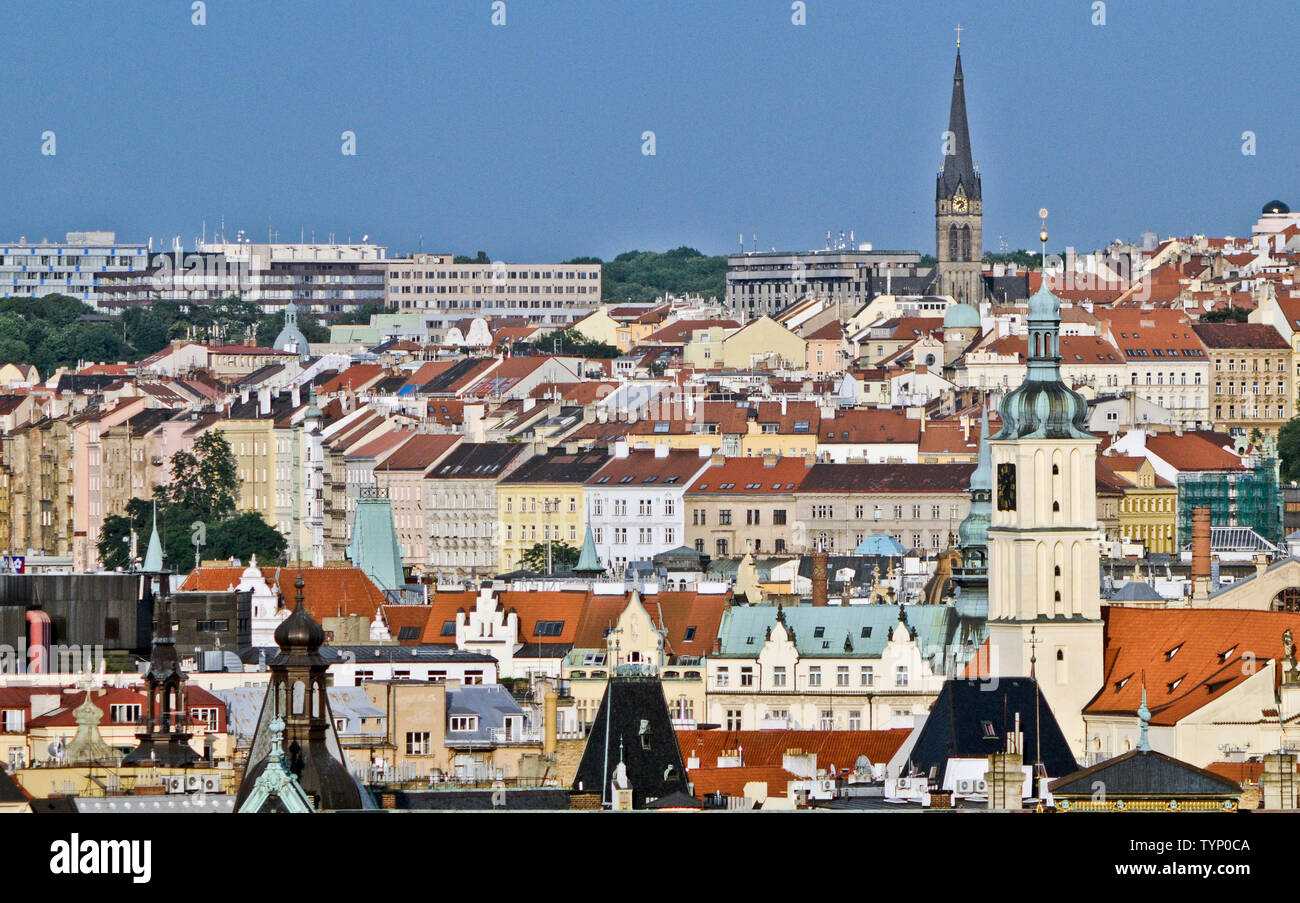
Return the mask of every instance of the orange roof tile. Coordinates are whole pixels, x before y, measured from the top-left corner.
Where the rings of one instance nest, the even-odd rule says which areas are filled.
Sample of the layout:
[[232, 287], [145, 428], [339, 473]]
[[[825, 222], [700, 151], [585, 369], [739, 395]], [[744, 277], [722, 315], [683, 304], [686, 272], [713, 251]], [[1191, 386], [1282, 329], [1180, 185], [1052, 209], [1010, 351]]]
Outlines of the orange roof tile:
[[[1300, 613], [1251, 610], [1205, 609], [1144, 609], [1109, 606], [1103, 608], [1105, 682], [1083, 711], [1089, 715], [1136, 715], [1145, 683], [1152, 725], [1173, 725], [1247, 680], [1270, 660], [1279, 661], [1283, 655], [1282, 636], [1284, 629], [1300, 634]], [[1259, 720], [1260, 712], [1241, 712], [1243, 721]]]
[[[293, 606], [296, 593], [293, 584], [301, 571], [304, 579], [304, 599], [312, 614], [318, 621], [324, 617], [354, 614], [374, 618], [381, 605], [387, 604], [387, 597], [362, 570], [354, 567], [286, 568], [277, 567], [261, 567], [263, 578], [271, 589], [279, 594], [284, 605]], [[200, 567], [190, 572], [181, 585], [181, 591], [220, 592], [238, 585], [245, 571], [244, 567]]]

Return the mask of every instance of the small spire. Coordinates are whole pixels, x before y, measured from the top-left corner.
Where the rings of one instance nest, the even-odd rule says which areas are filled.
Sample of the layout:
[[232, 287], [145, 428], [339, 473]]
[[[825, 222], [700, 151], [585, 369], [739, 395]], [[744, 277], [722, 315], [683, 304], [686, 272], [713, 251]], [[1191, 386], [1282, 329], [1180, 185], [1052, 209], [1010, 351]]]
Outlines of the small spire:
[[295, 610], [302, 610], [304, 605], [304, 593], [305, 581], [301, 569], [299, 569], [294, 585], [296, 591], [295, 596]]
[[144, 572], [159, 573], [163, 571], [163, 552], [159, 536], [157, 520], [158, 520], [156, 499], [153, 503], [153, 515], [151, 527], [151, 533], [143, 566]]
[[1140, 723], [1140, 735], [1137, 750], [1145, 752], [1151, 751], [1148, 733], [1151, 714], [1147, 704], [1147, 696], [1144, 677], [1143, 676], [1141, 704], [1137, 712]]

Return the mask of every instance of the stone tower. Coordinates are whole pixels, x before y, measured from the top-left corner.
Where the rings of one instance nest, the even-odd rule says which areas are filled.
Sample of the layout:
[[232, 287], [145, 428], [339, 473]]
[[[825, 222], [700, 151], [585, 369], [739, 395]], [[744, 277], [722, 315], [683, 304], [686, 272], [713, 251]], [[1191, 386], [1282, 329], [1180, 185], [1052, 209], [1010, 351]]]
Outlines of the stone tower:
[[1003, 676], [1028, 676], [1036, 653], [1038, 682], [1075, 753], [1086, 753], [1082, 710], [1103, 682], [1099, 540], [1096, 499], [1095, 460], [1097, 438], [1086, 430], [1087, 403], [1061, 380], [1059, 348], [1059, 299], [1043, 287], [1029, 301], [1029, 359], [1025, 382], [1004, 397], [1000, 406], [1002, 428], [989, 442], [994, 484], [993, 505], [988, 528], [989, 633], [992, 674]]
[[943, 137], [944, 165], [937, 178], [936, 195], [936, 275], [932, 292], [953, 297], [956, 301], [978, 307], [985, 295], [981, 273], [982, 243], [982, 195], [980, 177], [974, 168], [967, 118], [959, 40], [958, 43], [948, 130]]

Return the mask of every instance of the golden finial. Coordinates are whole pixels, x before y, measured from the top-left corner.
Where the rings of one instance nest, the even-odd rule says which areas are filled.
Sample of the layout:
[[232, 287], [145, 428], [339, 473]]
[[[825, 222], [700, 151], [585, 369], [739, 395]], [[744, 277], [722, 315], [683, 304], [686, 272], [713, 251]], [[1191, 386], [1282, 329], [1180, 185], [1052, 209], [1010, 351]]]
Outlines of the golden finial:
[[956, 45], [959, 50], [961, 43], [961, 33], [964, 27], [959, 24], [954, 29], [957, 35], [956, 41]]

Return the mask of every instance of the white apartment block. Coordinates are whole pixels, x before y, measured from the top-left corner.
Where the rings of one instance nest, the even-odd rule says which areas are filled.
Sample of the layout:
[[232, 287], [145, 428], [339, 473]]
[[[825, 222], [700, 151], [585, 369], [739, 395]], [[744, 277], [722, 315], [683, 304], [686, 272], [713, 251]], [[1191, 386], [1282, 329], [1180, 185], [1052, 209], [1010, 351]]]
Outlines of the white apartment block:
[[419, 254], [406, 258], [394, 258], [386, 261], [386, 303], [404, 312], [437, 313], [444, 317], [437, 327], [444, 328], [461, 319], [477, 316], [506, 317], [523, 317], [536, 324], [562, 325], [576, 321], [601, 304], [601, 268], [600, 264], [455, 263], [451, 254]]
[[585, 491], [589, 520], [598, 557], [615, 579], [621, 577], [629, 562], [648, 561], [655, 555], [685, 545], [685, 521], [684, 492], [712, 460], [693, 449], [670, 449], [664, 445], [651, 450], [629, 450], [625, 442], [616, 443], [615, 456], [586, 482]]
[[0, 297], [36, 297], [56, 293], [70, 296], [98, 308], [100, 282], [106, 279], [114, 279], [147, 270], [149, 266], [148, 248], [142, 244], [118, 244], [112, 231], [68, 232], [64, 243], [45, 241], [29, 244], [24, 237], [0, 249]]

